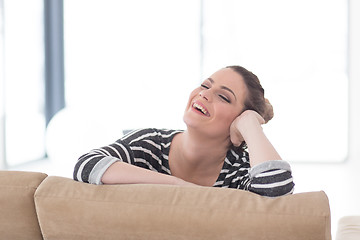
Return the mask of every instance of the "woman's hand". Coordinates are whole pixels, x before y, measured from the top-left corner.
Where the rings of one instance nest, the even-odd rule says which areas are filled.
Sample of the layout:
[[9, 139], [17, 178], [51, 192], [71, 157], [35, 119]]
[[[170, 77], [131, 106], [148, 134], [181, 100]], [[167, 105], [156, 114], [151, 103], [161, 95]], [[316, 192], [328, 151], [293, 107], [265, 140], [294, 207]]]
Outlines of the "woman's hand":
[[252, 167], [263, 162], [271, 160], [281, 160], [281, 158], [275, 149], [265, 135], [262, 129], [261, 124], [265, 123], [264, 119], [256, 112], [251, 110], [245, 110], [240, 116], [235, 119], [231, 125], [230, 130], [230, 138], [232, 143], [236, 146], [239, 146], [244, 140], [247, 144], [248, 150], [249, 151], [250, 165]]
[[241, 143], [246, 140], [249, 134], [251, 134], [251, 130], [254, 128], [258, 128], [260, 126], [265, 123], [265, 121], [256, 111], [250, 110], [246, 110], [234, 120], [230, 127], [230, 139], [233, 145], [236, 146], [240, 146]]

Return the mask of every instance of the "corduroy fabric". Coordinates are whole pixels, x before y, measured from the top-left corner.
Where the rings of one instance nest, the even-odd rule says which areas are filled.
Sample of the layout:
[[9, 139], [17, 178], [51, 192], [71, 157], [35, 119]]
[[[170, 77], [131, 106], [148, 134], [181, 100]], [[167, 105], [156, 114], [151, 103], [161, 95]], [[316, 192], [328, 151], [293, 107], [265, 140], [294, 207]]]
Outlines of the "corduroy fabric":
[[355, 215], [353, 216], [345, 216], [339, 219], [338, 223], [338, 227], [336, 235], [336, 240], [359, 240], [360, 238], [360, 217], [359, 215]]
[[126, 185], [95, 185], [83, 183], [60, 177], [47, 177], [35, 193], [35, 203], [44, 239], [144, 239], [151, 240], [170, 239], [174, 240], [181, 239], [225, 239], [252, 239], [323, 240], [330, 240], [330, 212], [328, 198], [323, 191], [318, 192], [302, 193], [274, 198], [265, 197], [246, 191], [234, 189], [203, 187], [185, 187], [165, 185], [138, 184]]
[[33, 240], [42, 239], [42, 236], [38, 222], [34, 201], [34, 193], [39, 185], [47, 176], [46, 174], [33, 172], [9, 171], [0, 171], [0, 239], [18, 239], [27, 240], [25, 239]]

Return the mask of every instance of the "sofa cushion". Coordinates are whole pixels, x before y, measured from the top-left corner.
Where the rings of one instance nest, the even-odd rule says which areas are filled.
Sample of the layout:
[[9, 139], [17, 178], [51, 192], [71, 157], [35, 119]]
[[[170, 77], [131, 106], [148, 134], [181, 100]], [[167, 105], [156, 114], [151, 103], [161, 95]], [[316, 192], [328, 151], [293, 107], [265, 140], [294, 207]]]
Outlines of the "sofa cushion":
[[35, 191], [41, 182], [45, 179], [47, 175], [42, 173], [14, 171], [0, 171], [0, 233], [1, 239], [32, 239], [30, 240], [42, 239], [42, 237], [36, 214], [34, 200], [34, 195]]
[[165, 185], [138, 184], [126, 185], [91, 185], [60, 177], [48, 177], [41, 185], [35, 193], [35, 202], [44, 239], [173, 239], [244, 239], [300, 239], [330, 239], [330, 214], [328, 198], [324, 192], [301, 193], [277, 198], [267, 198], [243, 190], [206, 187], [185, 187]]
[[345, 216], [339, 219], [338, 222], [338, 227], [336, 235], [336, 240], [359, 240], [360, 238], [360, 216], [358, 215], [354, 215], [352, 216]]

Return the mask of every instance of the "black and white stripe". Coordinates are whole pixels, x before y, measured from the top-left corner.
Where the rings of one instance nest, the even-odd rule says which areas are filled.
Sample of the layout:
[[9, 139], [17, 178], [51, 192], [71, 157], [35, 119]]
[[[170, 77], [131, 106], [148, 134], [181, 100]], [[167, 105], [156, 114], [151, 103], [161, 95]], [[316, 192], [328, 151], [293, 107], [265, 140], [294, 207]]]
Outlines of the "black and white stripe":
[[[171, 174], [168, 159], [171, 143], [174, 136], [183, 131], [175, 130], [153, 129], [140, 129], [129, 133], [114, 143], [92, 151], [80, 157], [74, 169], [74, 180], [95, 184], [101, 184], [101, 177], [109, 166], [116, 161], [126, 162], [133, 165], [166, 174]], [[234, 188], [248, 190], [261, 195], [274, 197], [293, 193], [294, 184], [291, 173], [290, 165], [284, 161], [269, 161], [258, 165], [252, 168], [250, 166], [248, 152], [243, 148], [232, 148], [228, 152], [218, 178], [213, 186], [217, 187]]]

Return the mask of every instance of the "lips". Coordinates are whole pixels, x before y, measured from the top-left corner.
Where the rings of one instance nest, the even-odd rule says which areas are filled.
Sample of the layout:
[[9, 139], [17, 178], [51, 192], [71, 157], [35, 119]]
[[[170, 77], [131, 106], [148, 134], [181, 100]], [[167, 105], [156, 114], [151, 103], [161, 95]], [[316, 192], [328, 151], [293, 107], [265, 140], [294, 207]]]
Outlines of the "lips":
[[200, 102], [197, 101], [192, 104], [192, 108], [196, 110], [198, 112], [208, 117], [210, 117], [210, 114], [207, 108]]

